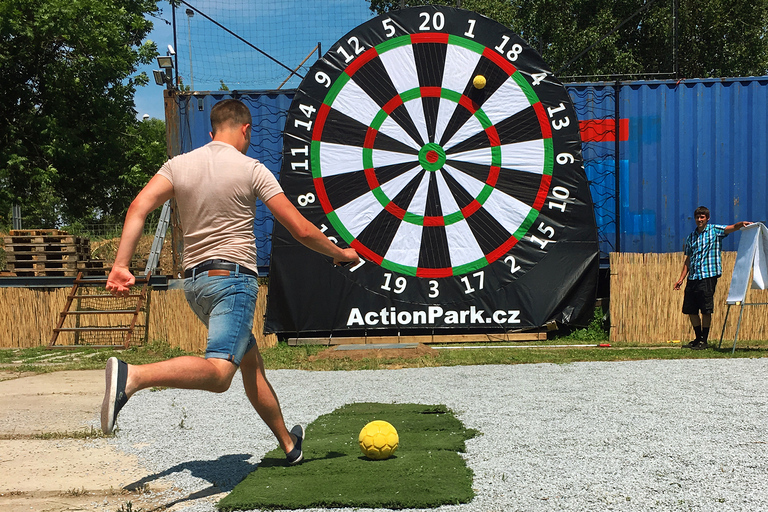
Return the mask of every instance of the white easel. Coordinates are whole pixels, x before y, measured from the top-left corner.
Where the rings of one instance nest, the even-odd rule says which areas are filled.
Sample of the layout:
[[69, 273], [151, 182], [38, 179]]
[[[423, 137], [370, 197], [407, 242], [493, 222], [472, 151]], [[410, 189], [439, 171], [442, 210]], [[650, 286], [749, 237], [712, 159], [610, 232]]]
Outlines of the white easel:
[[718, 347], [721, 347], [731, 306], [740, 306], [740, 311], [733, 343], [732, 354], [734, 354], [742, 319], [744, 306], [761, 305], [768, 305], [764, 302], [755, 303], [745, 302], [750, 282], [750, 275], [752, 279], [752, 288], [765, 289], [768, 284], [768, 229], [763, 223], [755, 223], [741, 230], [741, 236], [728, 295], [726, 302], [727, 310]]

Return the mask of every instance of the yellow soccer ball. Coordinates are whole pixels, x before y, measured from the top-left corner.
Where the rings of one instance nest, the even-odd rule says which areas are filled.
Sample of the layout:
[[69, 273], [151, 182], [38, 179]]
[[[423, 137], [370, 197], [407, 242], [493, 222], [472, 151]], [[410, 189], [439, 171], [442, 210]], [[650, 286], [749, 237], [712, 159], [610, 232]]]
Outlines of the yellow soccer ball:
[[381, 460], [386, 459], [393, 455], [399, 444], [399, 437], [397, 431], [390, 423], [380, 420], [375, 420], [364, 426], [359, 435], [358, 441], [362, 452], [367, 458], [375, 460]]
[[473, 86], [477, 89], [482, 89], [485, 87], [486, 83], [486, 78], [482, 75], [478, 75], [474, 77], [473, 82]]

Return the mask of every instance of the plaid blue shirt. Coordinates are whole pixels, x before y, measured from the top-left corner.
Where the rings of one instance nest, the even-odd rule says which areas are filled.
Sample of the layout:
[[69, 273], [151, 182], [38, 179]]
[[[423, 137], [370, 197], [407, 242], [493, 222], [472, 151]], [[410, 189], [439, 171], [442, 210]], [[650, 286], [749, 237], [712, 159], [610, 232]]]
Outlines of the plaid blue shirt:
[[711, 277], [719, 277], [722, 273], [721, 257], [722, 247], [722, 240], [727, 236], [725, 232], [726, 226], [711, 224], [707, 224], [703, 232], [700, 233], [696, 230], [689, 234], [686, 240], [684, 248], [684, 254], [690, 257], [688, 280], [699, 280]]

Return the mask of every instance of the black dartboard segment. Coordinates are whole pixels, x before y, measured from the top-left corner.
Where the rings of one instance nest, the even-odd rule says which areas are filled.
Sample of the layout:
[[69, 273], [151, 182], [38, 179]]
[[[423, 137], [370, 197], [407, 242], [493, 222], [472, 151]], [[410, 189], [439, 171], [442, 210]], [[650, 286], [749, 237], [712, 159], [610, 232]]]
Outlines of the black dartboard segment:
[[[398, 307], [441, 304], [483, 304], [491, 318], [498, 307], [507, 312], [510, 298], [548, 292], [544, 290], [511, 290], [533, 271], [540, 276], [538, 288], [549, 282], [557, 286], [580, 279], [580, 270], [591, 266], [597, 254], [595, 221], [582, 166], [578, 122], [567, 92], [528, 44], [498, 23], [470, 11], [434, 6], [396, 10], [367, 22], [343, 37], [312, 67], [296, 93], [286, 124], [281, 185], [298, 209], [339, 245], [354, 247], [365, 260], [360, 266], [332, 271], [345, 279], [341, 288], [364, 289], [374, 302], [384, 299], [397, 321]], [[273, 272], [279, 271], [279, 257], [274, 257]], [[476, 318], [473, 323], [499, 324]], [[273, 247], [280, 251], [278, 231]], [[577, 250], [570, 243], [587, 244]], [[551, 309], [535, 316], [553, 315]], [[381, 328], [381, 313], [375, 319]]]

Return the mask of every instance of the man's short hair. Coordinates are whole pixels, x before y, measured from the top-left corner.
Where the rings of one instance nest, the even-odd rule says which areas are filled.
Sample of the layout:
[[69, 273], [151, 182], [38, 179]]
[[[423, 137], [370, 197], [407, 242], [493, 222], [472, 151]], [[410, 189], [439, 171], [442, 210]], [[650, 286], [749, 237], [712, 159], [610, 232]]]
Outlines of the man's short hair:
[[239, 100], [233, 99], [227, 99], [217, 103], [212, 107], [210, 115], [211, 127], [211, 132], [215, 135], [218, 130], [226, 125], [231, 125], [235, 127], [241, 126], [247, 124], [252, 124], [252, 117], [250, 111], [246, 105]]
[[697, 216], [702, 214], [706, 216], [707, 219], [711, 218], [710, 217], [710, 211], [707, 207], [703, 206], [700, 206], [695, 209], [694, 214], [694, 218]]

